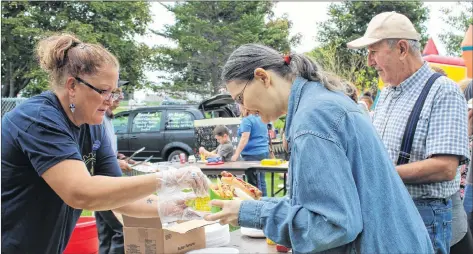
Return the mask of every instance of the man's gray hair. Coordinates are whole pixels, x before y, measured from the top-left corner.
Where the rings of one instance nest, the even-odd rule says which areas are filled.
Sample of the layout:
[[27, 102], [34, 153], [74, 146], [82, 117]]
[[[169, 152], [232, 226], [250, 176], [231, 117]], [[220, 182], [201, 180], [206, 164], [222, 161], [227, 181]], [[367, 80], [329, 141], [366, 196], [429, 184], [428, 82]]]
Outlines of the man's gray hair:
[[[409, 46], [409, 52], [414, 55], [417, 56], [421, 56], [421, 46], [420, 42], [416, 40], [406, 39], [404, 39], [408, 42]], [[386, 39], [387, 42], [390, 48], [393, 48], [400, 40], [404, 40], [402, 39]]]
[[290, 60], [287, 64], [283, 55], [274, 49], [258, 44], [245, 44], [236, 49], [230, 56], [227, 61], [222, 70], [221, 78], [226, 83], [237, 80], [240, 81], [246, 81], [254, 78], [254, 70], [257, 68], [262, 68], [266, 70], [272, 70], [282, 77], [292, 81], [292, 79], [298, 76], [302, 77], [310, 81], [314, 81], [319, 82], [331, 91], [341, 91], [347, 94], [347, 88], [339, 79], [322, 71], [318, 65], [308, 57], [304, 55], [294, 53], [289, 55]]

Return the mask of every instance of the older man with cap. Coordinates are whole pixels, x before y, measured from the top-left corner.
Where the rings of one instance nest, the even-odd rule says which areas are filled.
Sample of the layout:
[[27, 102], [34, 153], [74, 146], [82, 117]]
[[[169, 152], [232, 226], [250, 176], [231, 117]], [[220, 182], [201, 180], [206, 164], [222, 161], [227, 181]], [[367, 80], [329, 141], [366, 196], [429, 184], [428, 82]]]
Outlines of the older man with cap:
[[452, 195], [459, 195], [459, 166], [469, 160], [467, 125], [467, 105], [459, 88], [453, 81], [446, 77], [435, 73], [422, 58], [420, 51], [420, 36], [409, 19], [404, 15], [394, 12], [385, 12], [375, 16], [370, 22], [363, 37], [348, 43], [348, 47], [353, 49], [368, 48], [368, 65], [375, 68], [381, 78], [386, 85], [379, 97], [373, 120], [374, 125], [383, 141], [389, 154], [414, 201], [431, 237], [432, 244], [436, 253], [449, 253], [452, 236]]

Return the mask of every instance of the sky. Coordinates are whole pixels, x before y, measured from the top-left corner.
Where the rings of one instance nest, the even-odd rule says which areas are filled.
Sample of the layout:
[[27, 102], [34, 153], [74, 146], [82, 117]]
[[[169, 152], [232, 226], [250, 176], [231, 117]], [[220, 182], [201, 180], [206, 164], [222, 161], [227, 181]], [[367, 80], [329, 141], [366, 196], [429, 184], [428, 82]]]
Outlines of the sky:
[[[291, 32], [291, 36], [299, 32], [302, 36], [300, 44], [292, 49], [297, 53], [303, 53], [311, 50], [318, 46], [316, 38], [317, 30], [317, 23], [322, 22], [328, 19], [327, 12], [327, 8], [330, 2], [278, 2], [274, 10], [275, 16], [281, 16], [286, 12], [289, 19], [294, 23]], [[445, 49], [438, 37], [442, 29], [447, 29], [441, 19], [437, 18], [440, 14], [440, 8], [445, 7], [453, 6], [455, 2], [428, 2], [424, 4], [430, 9], [430, 18], [426, 25], [429, 36], [432, 37], [439, 51], [439, 55], [446, 54]], [[166, 24], [170, 25], [174, 23], [174, 15], [156, 1], [150, 4], [153, 17], [153, 21], [150, 27], [155, 30], [162, 30]], [[173, 45], [173, 42], [161, 37], [154, 35], [149, 35], [137, 38], [138, 41], [145, 42], [148, 46], [161, 45]], [[157, 72], [149, 71], [145, 74], [150, 81], [160, 82], [157, 79]]]

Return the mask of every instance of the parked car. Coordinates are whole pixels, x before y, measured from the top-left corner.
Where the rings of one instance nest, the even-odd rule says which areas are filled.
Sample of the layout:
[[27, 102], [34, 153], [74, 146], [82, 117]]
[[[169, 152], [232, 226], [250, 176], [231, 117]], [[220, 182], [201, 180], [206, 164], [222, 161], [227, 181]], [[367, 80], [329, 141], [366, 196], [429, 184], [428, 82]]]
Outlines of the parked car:
[[234, 102], [230, 95], [218, 95], [203, 101], [198, 105], [164, 105], [153, 107], [144, 107], [117, 113], [113, 121], [114, 126], [118, 141], [118, 152], [128, 156], [140, 148], [145, 147], [144, 151], [138, 154], [135, 158], [141, 160], [153, 155], [153, 161], [167, 160], [168, 161], [179, 160], [179, 154], [183, 153], [187, 156], [195, 153], [195, 141], [194, 120], [198, 120], [207, 118], [228, 117], [236, 117]]

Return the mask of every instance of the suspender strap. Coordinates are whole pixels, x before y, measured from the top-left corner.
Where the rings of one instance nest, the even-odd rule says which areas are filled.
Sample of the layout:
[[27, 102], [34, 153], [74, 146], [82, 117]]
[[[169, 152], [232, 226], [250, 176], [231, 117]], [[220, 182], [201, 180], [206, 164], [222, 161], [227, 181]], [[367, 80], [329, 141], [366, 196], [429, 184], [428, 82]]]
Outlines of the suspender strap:
[[434, 82], [442, 75], [439, 73], [434, 73], [428, 80], [423, 89], [415, 104], [411, 113], [409, 117], [403, 137], [400, 151], [397, 163], [397, 165], [407, 164], [409, 162], [413, 141], [417, 126], [418, 121], [424, 104], [430, 90]]

